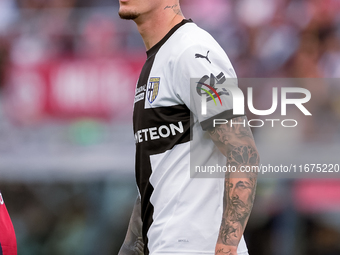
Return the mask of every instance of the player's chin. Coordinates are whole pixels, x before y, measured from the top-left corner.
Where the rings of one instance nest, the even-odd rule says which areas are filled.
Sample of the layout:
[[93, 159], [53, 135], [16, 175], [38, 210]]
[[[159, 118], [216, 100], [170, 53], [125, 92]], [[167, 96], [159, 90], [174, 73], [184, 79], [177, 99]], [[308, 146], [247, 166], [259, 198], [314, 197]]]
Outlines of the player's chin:
[[121, 8], [118, 13], [121, 19], [132, 20], [137, 19], [140, 15], [139, 13]]

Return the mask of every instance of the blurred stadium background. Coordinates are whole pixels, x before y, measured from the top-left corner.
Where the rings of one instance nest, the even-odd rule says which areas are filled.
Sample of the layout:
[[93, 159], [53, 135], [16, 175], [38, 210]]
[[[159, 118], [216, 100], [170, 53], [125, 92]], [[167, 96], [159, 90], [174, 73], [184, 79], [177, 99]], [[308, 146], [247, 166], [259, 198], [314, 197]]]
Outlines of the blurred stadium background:
[[[17, 234], [19, 254], [24, 255], [103, 255], [116, 254], [123, 240], [137, 191], [134, 182], [134, 144], [131, 120], [134, 87], [145, 58], [145, 49], [134, 23], [120, 20], [117, 14], [118, 0], [0, 0], [0, 186]], [[184, 14], [213, 35], [227, 52], [239, 77], [251, 77], [340, 78], [340, 0], [181, 0]], [[333, 255], [340, 254], [340, 180], [297, 180], [269, 179], [260, 180], [254, 209], [245, 234], [251, 255]], [[330, 86], [317, 86], [313, 92], [317, 97], [313, 102], [314, 115], [296, 131], [299, 143], [308, 147], [333, 146], [339, 164], [340, 124], [340, 83]], [[266, 94], [257, 94], [254, 105], [262, 105], [272, 98]], [[262, 155], [273, 148], [259, 141]], [[270, 139], [283, 138], [281, 133], [270, 133]], [[255, 138], [263, 135], [254, 129]], [[291, 142], [290, 149], [297, 145]]]

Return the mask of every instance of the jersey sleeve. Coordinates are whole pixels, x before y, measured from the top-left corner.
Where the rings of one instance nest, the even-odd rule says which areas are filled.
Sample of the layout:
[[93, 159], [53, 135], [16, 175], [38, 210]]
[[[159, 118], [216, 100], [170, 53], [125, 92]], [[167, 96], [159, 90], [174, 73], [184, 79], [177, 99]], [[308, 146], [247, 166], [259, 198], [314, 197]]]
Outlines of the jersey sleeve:
[[213, 127], [213, 119], [223, 119], [228, 120], [241, 115], [234, 116], [233, 112], [233, 104], [232, 95], [228, 89], [228, 86], [237, 86], [237, 77], [227, 55], [222, 49], [218, 48], [214, 50], [213, 47], [197, 44], [189, 47], [182, 52], [175, 63], [173, 77], [175, 93], [191, 111], [196, 119], [200, 122], [203, 130], [207, 130]]

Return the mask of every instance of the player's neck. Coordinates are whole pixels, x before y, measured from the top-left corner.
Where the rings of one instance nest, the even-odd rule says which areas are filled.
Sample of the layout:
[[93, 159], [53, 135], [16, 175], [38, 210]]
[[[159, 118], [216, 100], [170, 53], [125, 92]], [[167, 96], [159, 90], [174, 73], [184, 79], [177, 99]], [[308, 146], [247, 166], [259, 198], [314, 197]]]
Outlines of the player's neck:
[[171, 10], [165, 9], [161, 11], [153, 13], [149, 15], [145, 15], [144, 17], [141, 17], [137, 20], [135, 20], [138, 30], [141, 35], [147, 50], [151, 49], [155, 45], [177, 24], [181, 22], [184, 18], [181, 12], [177, 14]]

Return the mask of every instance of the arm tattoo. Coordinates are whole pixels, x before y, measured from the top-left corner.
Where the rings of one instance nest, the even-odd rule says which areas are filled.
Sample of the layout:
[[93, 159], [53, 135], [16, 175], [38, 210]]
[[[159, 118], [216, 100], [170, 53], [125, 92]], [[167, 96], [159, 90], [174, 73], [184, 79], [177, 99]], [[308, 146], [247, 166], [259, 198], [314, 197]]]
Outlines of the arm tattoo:
[[[255, 196], [257, 173], [226, 173], [224, 198], [223, 203], [223, 216], [218, 239], [217, 245], [232, 246], [237, 246], [243, 233], [252, 208]], [[247, 122], [245, 117], [234, 118], [232, 122], [240, 124], [226, 125], [221, 125], [208, 132], [218, 148], [227, 158], [227, 164], [239, 170], [241, 166], [258, 166], [259, 162], [259, 157], [252, 134], [249, 127], [245, 126]], [[234, 254], [232, 253], [225, 253], [229, 250], [226, 248], [217, 248], [215, 254]]]
[[246, 165], [257, 165], [258, 161], [258, 154], [256, 150], [252, 146], [246, 145], [241, 145], [243, 146], [235, 147], [228, 155], [228, 161], [229, 165], [233, 166]]
[[232, 255], [235, 254], [231, 252], [231, 249], [226, 249], [222, 248], [220, 249], [219, 249], [215, 252], [218, 254]]
[[118, 255], [143, 255], [144, 253], [144, 243], [142, 237], [142, 231], [141, 208], [141, 203], [140, 198], [137, 198], [130, 220], [126, 236], [123, 244], [120, 250]]

